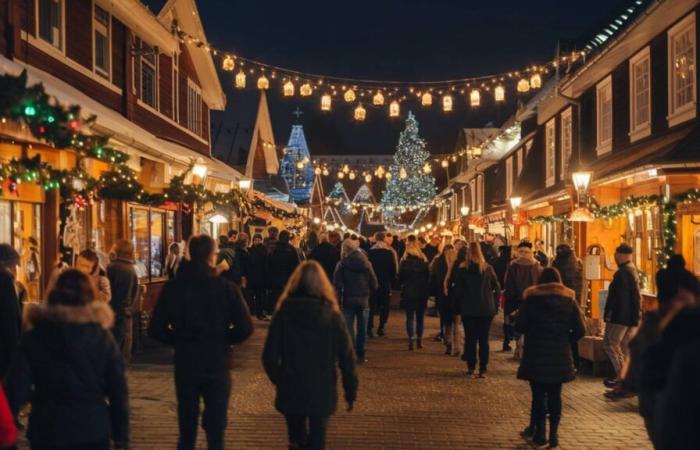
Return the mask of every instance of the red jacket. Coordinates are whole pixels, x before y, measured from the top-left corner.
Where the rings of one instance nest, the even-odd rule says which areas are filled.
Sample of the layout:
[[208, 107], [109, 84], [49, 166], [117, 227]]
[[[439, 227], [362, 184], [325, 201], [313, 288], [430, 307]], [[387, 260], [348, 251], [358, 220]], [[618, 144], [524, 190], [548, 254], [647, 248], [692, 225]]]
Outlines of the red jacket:
[[17, 432], [14, 419], [8, 404], [6, 397], [2, 388], [0, 386], [0, 448], [8, 448], [12, 446], [16, 443]]

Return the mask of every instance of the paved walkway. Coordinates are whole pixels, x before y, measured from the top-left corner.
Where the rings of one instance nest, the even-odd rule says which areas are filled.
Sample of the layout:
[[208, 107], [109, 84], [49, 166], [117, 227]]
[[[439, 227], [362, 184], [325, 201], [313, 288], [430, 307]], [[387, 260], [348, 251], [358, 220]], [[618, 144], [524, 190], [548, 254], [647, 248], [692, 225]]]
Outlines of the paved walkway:
[[[459, 358], [444, 356], [442, 344], [428, 341], [422, 351], [408, 352], [403, 330], [403, 316], [400, 311], [392, 311], [387, 337], [370, 339], [367, 353], [368, 363], [360, 369], [360, 391], [355, 410], [348, 414], [343, 408], [331, 419], [328, 437], [328, 449], [398, 450], [403, 449], [527, 449], [517, 432], [529, 421], [529, 386], [515, 377], [517, 366], [506, 354], [498, 352], [497, 340], [493, 340], [489, 378], [473, 380], [466, 377], [464, 364]], [[582, 376], [564, 387], [564, 409], [560, 435], [561, 449], [651, 449], [633, 399], [614, 403], [603, 399], [601, 379]], [[236, 349], [233, 392], [227, 437], [227, 449], [286, 449], [286, 428], [282, 418], [273, 408], [274, 392], [262, 369], [260, 355], [267, 324], [258, 323], [255, 334], [248, 343]], [[177, 431], [173, 382], [167, 353], [148, 351], [142, 361], [134, 365], [129, 375], [133, 427], [132, 448], [138, 450], [175, 449]], [[437, 332], [437, 318], [427, 318], [427, 336]], [[494, 323], [494, 339], [501, 327]], [[200, 448], [205, 448], [202, 437], [200, 432]]]

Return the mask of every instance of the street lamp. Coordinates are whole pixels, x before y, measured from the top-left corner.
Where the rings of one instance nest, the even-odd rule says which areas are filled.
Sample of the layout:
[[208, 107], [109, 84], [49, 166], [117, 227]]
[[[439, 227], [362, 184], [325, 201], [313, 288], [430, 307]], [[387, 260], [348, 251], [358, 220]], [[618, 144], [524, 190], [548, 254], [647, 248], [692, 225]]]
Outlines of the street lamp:
[[588, 189], [592, 176], [592, 172], [588, 171], [577, 171], [572, 174], [572, 179], [574, 186], [576, 190], [579, 195], [585, 194]]
[[577, 171], [572, 174], [572, 179], [577, 195], [577, 202], [576, 207], [569, 216], [569, 221], [574, 222], [592, 222], [596, 219], [593, 214], [587, 206], [581, 206], [582, 198], [586, 195], [592, 176], [592, 172], [588, 171]]
[[522, 197], [518, 196], [515, 196], [510, 198], [510, 203], [513, 210], [515, 213], [519, 209], [522, 203]]
[[321, 221], [319, 217], [314, 217], [313, 219], [313, 223], [316, 225], [318, 225], [322, 222]]
[[207, 166], [202, 163], [197, 162], [199, 163], [195, 163], [192, 167], [192, 174], [202, 180], [206, 177], [208, 170]]
[[463, 206], [460, 208], [460, 212], [462, 216], [466, 216], [469, 214], [470, 210], [471, 209], [467, 206]]
[[241, 179], [238, 181], [239, 187], [239, 189], [244, 193], [248, 192], [251, 187], [252, 181], [249, 179]]

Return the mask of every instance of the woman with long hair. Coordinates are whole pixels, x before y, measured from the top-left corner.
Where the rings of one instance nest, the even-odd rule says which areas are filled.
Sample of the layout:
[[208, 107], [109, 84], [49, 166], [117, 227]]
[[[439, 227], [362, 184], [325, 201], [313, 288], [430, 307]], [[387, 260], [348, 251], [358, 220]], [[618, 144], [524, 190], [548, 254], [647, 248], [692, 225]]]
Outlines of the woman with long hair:
[[99, 258], [96, 252], [91, 249], [84, 249], [79, 254], [76, 263], [75, 268], [88, 276], [91, 280], [96, 290], [97, 299], [109, 303], [111, 300], [111, 286], [105, 272], [99, 267]]
[[[454, 296], [457, 301], [466, 337], [465, 355], [468, 373], [473, 378], [485, 378], [489, 359], [489, 335], [491, 323], [498, 310], [498, 297], [500, 290], [500, 286], [493, 268], [486, 262], [479, 243], [473, 242], [466, 249], [466, 258], [455, 266], [452, 277]], [[474, 373], [477, 361], [477, 345], [479, 349], [479, 370], [478, 375]]]
[[427, 259], [417, 241], [409, 241], [400, 265], [399, 276], [399, 281], [401, 285], [401, 306], [406, 312], [406, 328], [409, 341], [409, 351], [413, 351], [415, 342], [415, 347], [419, 349], [423, 348], [422, 341], [424, 329], [424, 318], [429, 292], [429, 271]]
[[335, 291], [321, 265], [315, 261], [309, 260], [299, 265], [292, 274], [282, 293], [270, 326], [263, 351], [262, 360], [267, 375], [276, 388], [275, 408], [286, 417], [290, 448], [324, 449], [328, 417], [335, 412], [337, 401], [337, 364], [340, 369], [348, 410], [352, 410], [357, 394], [358, 380], [352, 341], [339, 307]]
[[515, 326], [517, 331], [524, 334], [524, 350], [517, 376], [521, 379], [529, 381], [532, 393], [530, 424], [521, 434], [538, 446], [544, 446], [547, 442], [545, 431], [547, 414], [549, 414], [549, 448], [558, 447], [558, 430], [562, 408], [561, 396], [562, 384], [573, 380], [575, 375], [570, 339], [579, 339], [585, 334], [585, 329], [582, 312], [575, 300], [574, 292], [562, 284], [559, 272], [554, 268], [543, 269], [537, 284], [527, 289], [517, 315]]
[[445, 325], [446, 341], [445, 339], [446, 349], [445, 354], [452, 356], [459, 356], [463, 353], [464, 337], [460, 325], [461, 321], [459, 315], [459, 305], [453, 288], [454, 284], [453, 277], [455, 269], [461, 264], [466, 261], [466, 247], [460, 246], [458, 251], [456, 248], [452, 250], [446, 255], [447, 271], [443, 287], [447, 305], [445, 309], [446, 316]]

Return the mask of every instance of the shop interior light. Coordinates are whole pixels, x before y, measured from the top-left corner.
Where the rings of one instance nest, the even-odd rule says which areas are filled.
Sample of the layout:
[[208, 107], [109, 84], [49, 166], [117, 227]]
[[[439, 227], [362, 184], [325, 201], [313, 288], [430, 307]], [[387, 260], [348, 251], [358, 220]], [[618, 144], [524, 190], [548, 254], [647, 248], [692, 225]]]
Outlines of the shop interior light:
[[222, 224], [229, 223], [228, 219], [223, 215], [221, 214], [216, 214], [209, 218], [209, 222], [213, 224]]

